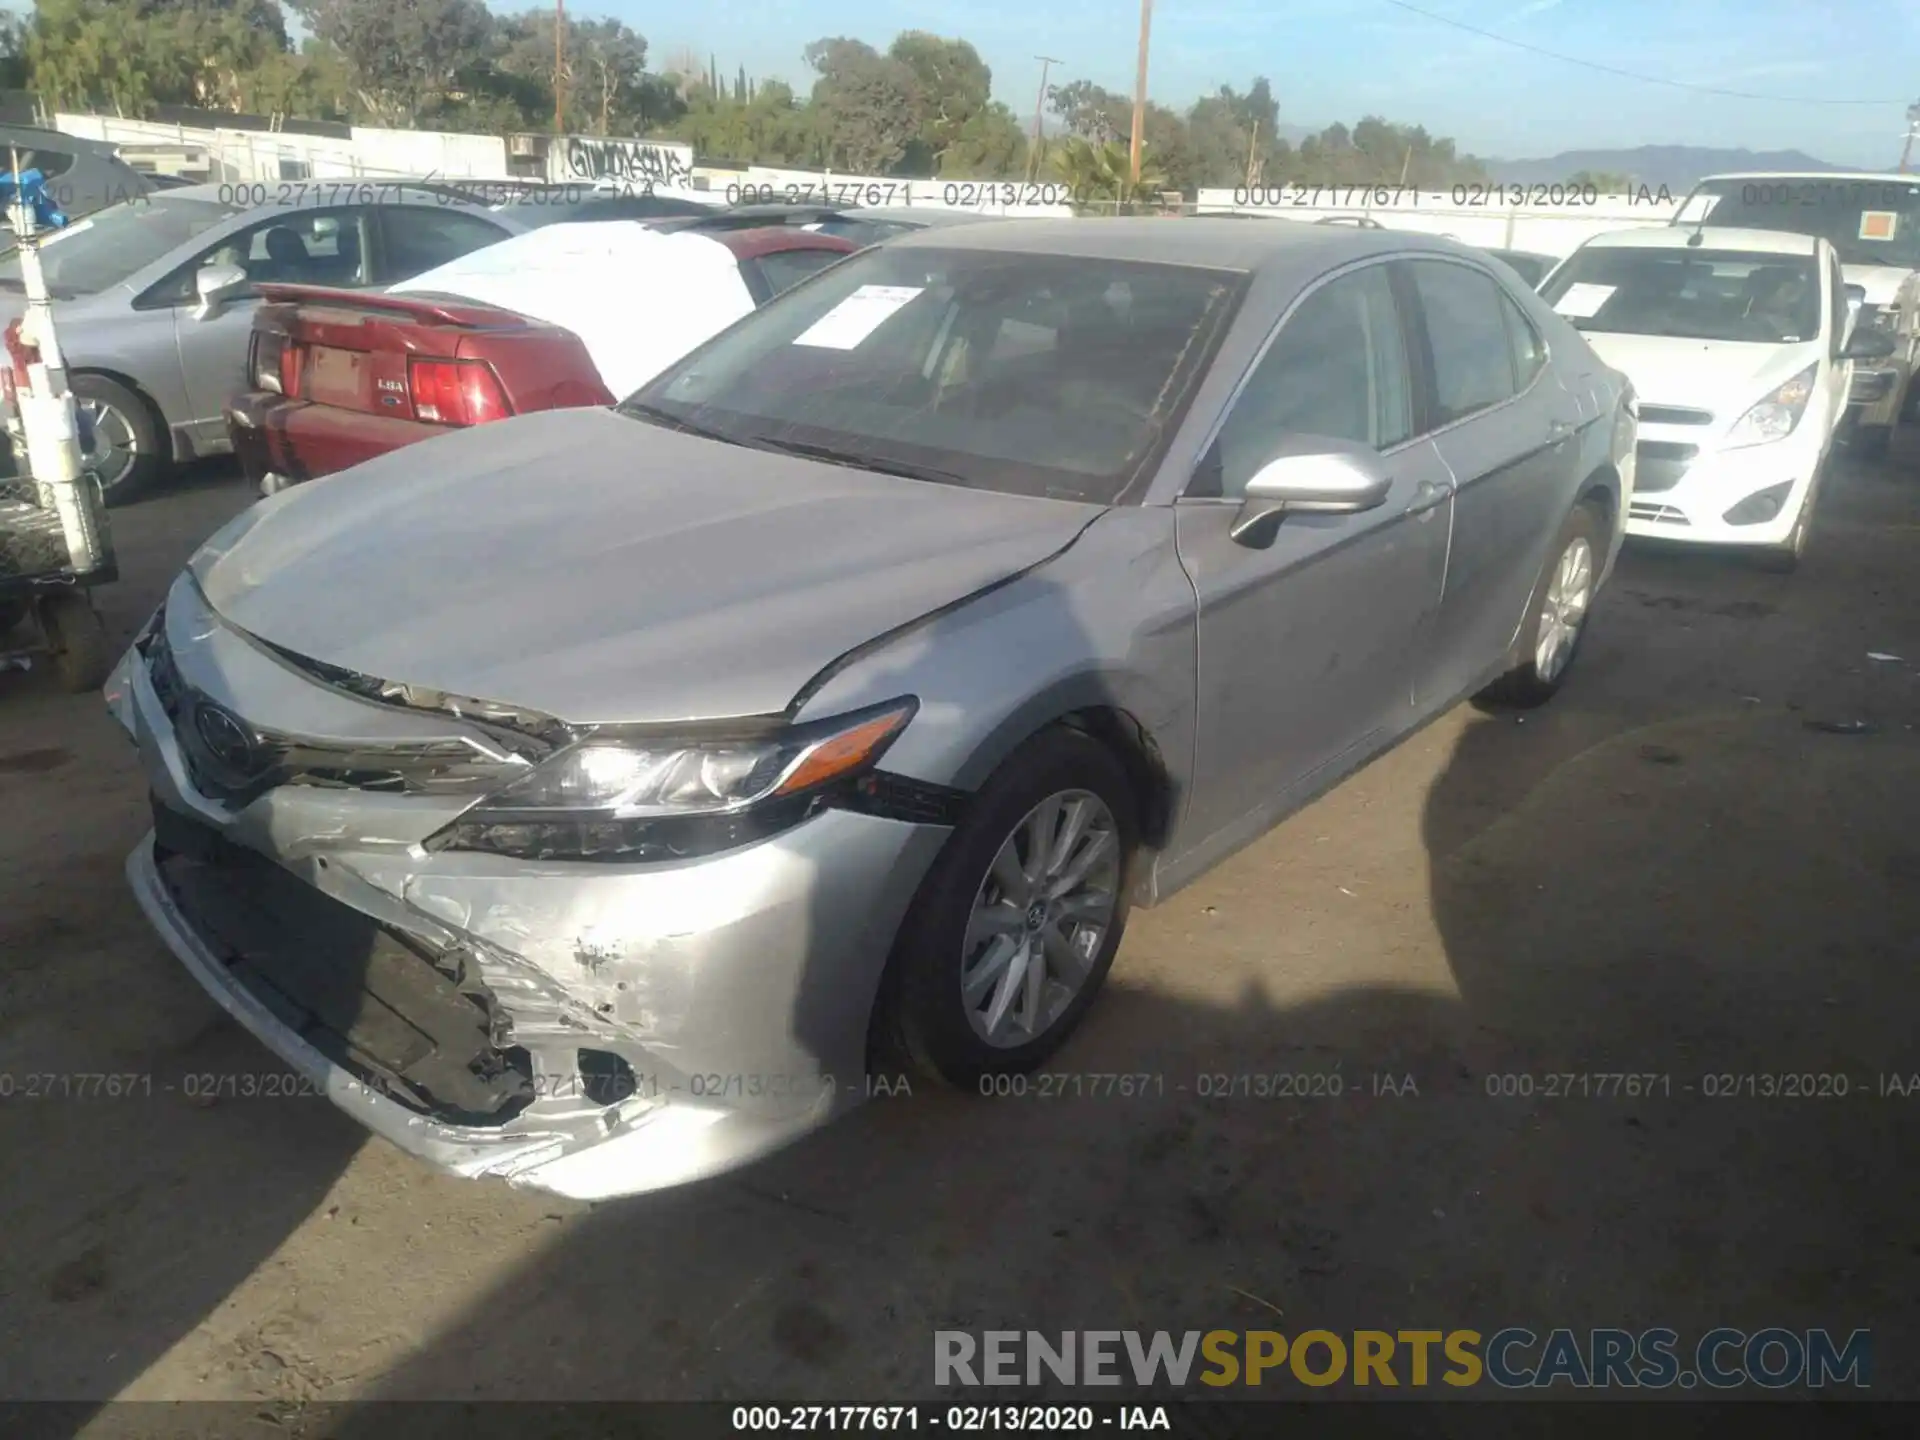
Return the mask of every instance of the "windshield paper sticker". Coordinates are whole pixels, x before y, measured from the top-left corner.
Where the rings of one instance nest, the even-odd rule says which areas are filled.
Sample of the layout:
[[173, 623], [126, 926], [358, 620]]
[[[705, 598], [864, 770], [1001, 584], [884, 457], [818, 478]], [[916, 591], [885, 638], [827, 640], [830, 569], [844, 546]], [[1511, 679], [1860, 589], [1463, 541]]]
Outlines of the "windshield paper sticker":
[[1591, 318], [1603, 307], [1618, 287], [1585, 283], [1574, 283], [1554, 304], [1554, 308], [1560, 315], [1573, 319]]
[[1722, 197], [1716, 194], [1696, 194], [1689, 199], [1675, 217], [1675, 224], [1695, 224], [1705, 221], [1719, 202]]
[[1862, 211], [1858, 239], [1877, 241], [1892, 241], [1895, 237], [1898, 221], [1897, 211]]
[[924, 292], [925, 287], [862, 285], [792, 341], [794, 345], [852, 351], [890, 317]]

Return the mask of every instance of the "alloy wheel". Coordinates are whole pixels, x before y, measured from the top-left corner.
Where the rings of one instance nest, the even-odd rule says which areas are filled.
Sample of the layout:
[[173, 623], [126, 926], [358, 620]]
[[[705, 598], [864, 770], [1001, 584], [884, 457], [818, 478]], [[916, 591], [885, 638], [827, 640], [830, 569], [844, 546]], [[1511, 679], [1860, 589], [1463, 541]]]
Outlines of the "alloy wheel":
[[1534, 658], [1535, 672], [1541, 681], [1550, 683], [1557, 679], [1572, 657], [1591, 599], [1593, 579], [1593, 551], [1585, 536], [1575, 535], [1561, 555], [1550, 577], [1542, 609]]
[[82, 468], [95, 476], [102, 492], [110, 492], [128, 478], [139, 458], [138, 438], [130, 421], [114, 406], [100, 399], [80, 399], [76, 397], [76, 410], [91, 426], [91, 443], [83, 447], [81, 457]]
[[1060, 791], [1037, 803], [1003, 840], [975, 896], [962, 946], [961, 1000], [974, 1032], [990, 1046], [1006, 1050], [1031, 1043], [1055, 1025], [1085, 987], [1112, 924], [1118, 903], [1123, 856], [1118, 824], [1106, 803], [1089, 790]]

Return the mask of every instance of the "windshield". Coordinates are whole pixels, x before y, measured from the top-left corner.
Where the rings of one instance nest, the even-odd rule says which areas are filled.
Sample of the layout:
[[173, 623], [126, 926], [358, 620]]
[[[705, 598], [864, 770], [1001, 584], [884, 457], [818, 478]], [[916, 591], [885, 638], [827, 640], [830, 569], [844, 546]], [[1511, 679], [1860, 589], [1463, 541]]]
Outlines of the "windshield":
[[1180, 266], [1002, 252], [883, 246], [862, 252], [796, 288], [662, 374], [620, 407], [642, 418], [680, 424], [725, 440], [991, 490], [1109, 503], [1152, 464], [1181, 415], [1244, 286], [1237, 273]]
[[[41, 262], [50, 294], [56, 298], [71, 298], [108, 289], [235, 213], [234, 207], [207, 200], [182, 198], [162, 192], [109, 206], [42, 241]], [[16, 291], [23, 289], [19, 254], [15, 250], [0, 258], [0, 288]]]
[[1761, 253], [1617, 246], [1589, 246], [1577, 252], [1542, 286], [1542, 296], [1567, 320], [1582, 331], [1775, 344], [1796, 343], [1814, 338], [1820, 331], [1820, 284], [1812, 258]]
[[1683, 204], [1674, 223], [1749, 228], [1820, 236], [1834, 244], [1844, 264], [1920, 268], [1920, 184], [1834, 176], [1702, 182]]

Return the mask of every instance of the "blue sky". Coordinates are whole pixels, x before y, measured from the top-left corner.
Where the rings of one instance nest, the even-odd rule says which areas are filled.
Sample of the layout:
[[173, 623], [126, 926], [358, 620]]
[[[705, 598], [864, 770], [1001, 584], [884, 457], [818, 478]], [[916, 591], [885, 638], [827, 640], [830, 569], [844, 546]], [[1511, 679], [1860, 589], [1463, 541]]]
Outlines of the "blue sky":
[[[1503, 158], [1541, 157], [1569, 149], [1669, 143], [1803, 150], [1832, 162], [1890, 168], [1899, 156], [1906, 102], [1920, 98], [1920, 7], [1897, 0], [1484, 0], [1414, 0], [1421, 8], [1529, 44], [1635, 72], [1777, 98], [1746, 100], [1691, 93], [1582, 69], [1466, 33], [1376, 0], [1155, 0], [1150, 86], [1153, 99], [1182, 107], [1222, 82], [1244, 87], [1256, 73], [1270, 77], [1285, 123], [1314, 126], [1371, 113], [1424, 125], [1474, 153]], [[682, 49], [716, 54], [723, 69], [808, 84], [802, 47], [823, 35], [849, 35], [883, 47], [899, 30], [922, 29], [972, 40], [993, 70], [997, 97], [1030, 115], [1043, 53], [1066, 61], [1053, 74], [1131, 92], [1137, 30], [1138, 0], [845, 0], [805, 7], [760, 0], [574, 0], [570, 13], [616, 15], [648, 38], [653, 66]], [[1854, 98], [1889, 104], [1839, 106], [1792, 103], [1793, 97]], [[523, 8], [512, 0], [492, 0], [498, 10]]]

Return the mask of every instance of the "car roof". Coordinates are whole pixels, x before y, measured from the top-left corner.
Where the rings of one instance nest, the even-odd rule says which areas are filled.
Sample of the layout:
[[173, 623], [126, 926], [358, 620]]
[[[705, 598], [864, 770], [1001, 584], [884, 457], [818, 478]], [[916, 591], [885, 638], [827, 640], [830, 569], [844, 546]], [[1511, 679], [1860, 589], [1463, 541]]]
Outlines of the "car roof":
[[1247, 224], [1219, 218], [1189, 218], [1178, 224], [1161, 217], [1086, 217], [1069, 219], [997, 219], [976, 224], [909, 231], [890, 242], [890, 248], [908, 247], [1056, 254], [1082, 258], [1194, 266], [1242, 272], [1297, 272], [1311, 275], [1343, 261], [1394, 252], [1423, 251], [1469, 258], [1484, 253], [1458, 242], [1408, 231], [1290, 223]]
[[[224, 205], [238, 213], [249, 210], [310, 208], [337, 204], [388, 203], [402, 197], [441, 204], [454, 208], [462, 206], [484, 210], [486, 206], [467, 197], [470, 191], [499, 182], [476, 180], [459, 184], [443, 181], [345, 177], [281, 182], [206, 182], [168, 188], [160, 193], [168, 197]], [[252, 205], [235, 203], [235, 196], [247, 195], [251, 191], [265, 197]]]
[[[1602, 234], [1585, 242], [1588, 247], [1619, 248], [1701, 248], [1783, 255], [1811, 255], [1817, 253], [1819, 241], [1813, 236], [1789, 232], [1747, 228], [1665, 224]], [[1696, 246], [1693, 238], [1696, 234], [1702, 237]]]
[[1826, 181], [1838, 183], [1868, 180], [1920, 185], [1920, 175], [1909, 173], [1854, 171], [1814, 171], [1799, 171], [1725, 172], [1702, 177], [1694, 185], [1726, 181], [1775, 181], [1784, 179]]
[[843, 218], [930, 227], [983, 221], [1001, 218], [954, 207], [930, 205], [908, 206], [855, 207], [839, 212]]

